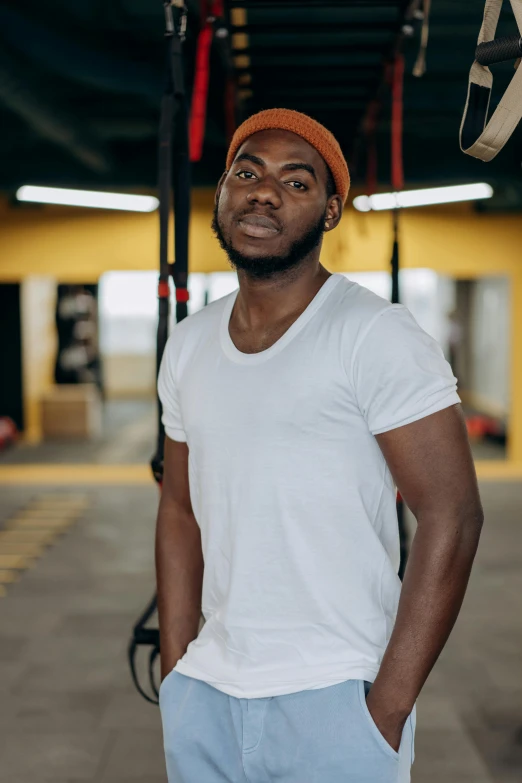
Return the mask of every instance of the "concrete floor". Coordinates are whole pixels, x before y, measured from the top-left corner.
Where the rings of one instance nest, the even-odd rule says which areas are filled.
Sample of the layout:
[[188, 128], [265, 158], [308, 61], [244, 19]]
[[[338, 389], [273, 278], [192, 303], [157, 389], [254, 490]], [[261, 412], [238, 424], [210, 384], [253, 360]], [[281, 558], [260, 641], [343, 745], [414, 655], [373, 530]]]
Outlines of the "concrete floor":
[[103, 407], [102, 431], [100, 436], [87, 441], [77, 440], [58, 440], [43, 442], [36, 445], [21, 443], [0, 453], [0, 464], [72, 464], [79, 463], [102, 464], [143, 464], [151, 459], [155, 447], [156, 417], [156, 403], [152, 398], [141, 400], [118, 400], [106, 402]]
[[[126, 660], [126, 647], [131, 627], [153, 591], [152, 543], [157, 493], [152, 483], [150, 488], [78, 488], [90, 501], [82, 516], [0, 600], [0, 782], [4, 783], [133, 783], [166, 783], [158, 709], [139, 698], [131, 683]], [[521, 484], [484, 484], [482, 488], [487, 521], [474, 573], [459, 622], [444, 653], [425, 688], [418, 706], [417, 754], [413, 777], [414, 783], [519, 783], [522, 779], [522, 704], [521, 657], [522, 556], [519, 510], [522, 506]], [[0, 520], [44, 492], [61, 492], [57, 487], [2, 490]]]
[[[0, 529], [19, 510], [38, 497], [79, 492], [87, 497], [88, 506], [75, 523], [0, 598], [0, 783], [134, 783], [166, 783], [158, 708], [141, 699], [132, 686], [125, 654], [131, 628], [154, 591], [153, 541], [157, 491], [151, 481], [150, 487], [23, 487], [0, 490]], [[522, 779], [522, 536], [521, 531], [522, 483], [485, 484], [481, 486], [486, 515], [486, 525], [465, 604], [455, 630], [420, 699], [413, 783], [520, 783]], [[0, 463], [55, 462], [134, 463], [148, 461], [153, 450], [154, 412], [150, 403], [130, 403], [122, 407], [107, 407], [104, 437], [92, 444], [45, 444], [6, 452]]]

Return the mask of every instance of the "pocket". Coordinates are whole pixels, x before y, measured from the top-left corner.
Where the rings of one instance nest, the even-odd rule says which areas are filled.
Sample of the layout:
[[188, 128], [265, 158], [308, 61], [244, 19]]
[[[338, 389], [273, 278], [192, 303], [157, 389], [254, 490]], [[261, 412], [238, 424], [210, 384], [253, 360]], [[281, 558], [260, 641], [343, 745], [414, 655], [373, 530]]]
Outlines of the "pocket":
[[366, 700], [365, 684], [365, 680], [359, 680], [357, 681], [360, 703], [364, 718], [372, 734], [382, 750], [396, 760], [399, 760], [399, 753], [392, 748], [381, 733], [374, 721], [368, 708]]
[[409, 719], [410, 720], [411, 740], [411, 763], [413, 764], [415, 757], [415, 743], [416, 721], [416, 705], [414, 705], [412, 712]]
[[173, 676], [176, 673], [174, 667], [165, 677], [160, 684], [160, 685], [158, 693], [158, 697], [161, 698], [161, 695], [164, 689], [164, 687], [167, 683]]

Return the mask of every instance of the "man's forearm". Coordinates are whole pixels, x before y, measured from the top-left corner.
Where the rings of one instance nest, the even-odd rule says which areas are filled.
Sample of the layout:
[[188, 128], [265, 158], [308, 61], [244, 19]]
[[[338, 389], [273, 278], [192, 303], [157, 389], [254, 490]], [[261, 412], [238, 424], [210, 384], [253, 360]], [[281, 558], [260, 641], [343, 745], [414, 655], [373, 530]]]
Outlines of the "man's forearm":
[[158, 514], [155, 548], [159, 623], [161, 639], [161, 662], [162, 678], [166, 676], [184, 654], [190, 642], [197, 638], [201, 613], [201, 599], [203, 575], [203, 560], [199, 528], [192, 514], [181, 508], [178, 504], [162, 499]]
[[452, 629], [461, 607], [478, 543], [482, 522], [481, 510], [463, 515], [455, 514], [442, 525], [441, 519], [420, 518], [416, 534], [414, 538], [404, 580], [395, 627], [369, 698], [369, 703], [379, 710], [389, 709], [389, 721], [406, 719], [412, 708]]

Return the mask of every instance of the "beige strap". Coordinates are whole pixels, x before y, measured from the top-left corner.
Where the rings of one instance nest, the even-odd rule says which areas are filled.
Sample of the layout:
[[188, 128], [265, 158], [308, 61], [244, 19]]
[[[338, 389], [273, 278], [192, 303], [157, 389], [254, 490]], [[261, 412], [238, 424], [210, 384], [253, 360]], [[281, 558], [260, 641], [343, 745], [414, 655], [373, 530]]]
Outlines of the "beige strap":
[[425, 74], [426, 68], [426, 54], [429, 36], [429, 23], [431, 8], [431, 0], [423, 0], [423, 21], [421, 33], [421, 41], [418, 55], [412, 71], [413, 75], [417, 77], [421, 77]]
[[[522, 68], [518, 68], [491, 118], [487, 120], [493, 77], [489, 67], [480, 65], [476, 60], [470, 70], [467, 100], [460, 129], [460, 145], [463, 152], [487, 162], [493, 159], [506, 143], [522, 118]], [[483, 23], [478, 38], [478, 44], [490, 41], [494, 39], [503, 0], [486, 0]], [[522, 0], [510, 0], [519, 30], [522, 36]]]

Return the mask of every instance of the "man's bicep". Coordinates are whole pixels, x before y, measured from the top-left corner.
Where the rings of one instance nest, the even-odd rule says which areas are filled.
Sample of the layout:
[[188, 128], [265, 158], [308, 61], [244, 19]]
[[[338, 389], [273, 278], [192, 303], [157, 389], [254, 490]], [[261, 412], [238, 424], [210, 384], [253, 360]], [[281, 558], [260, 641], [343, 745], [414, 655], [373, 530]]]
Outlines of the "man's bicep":
[[375, 436], [399, 490], [407, 505], [416, 516], [425, 512], [448, 508], [461, 511], [463, 505], [480, 504], [476, 476], [461, 405], [454, 405], [409, 424]]
[[192, 507], [190, 498], [189, 477], [188, 471], [189, 451], [187, 443], [173, 440], [167, 436], [165, 437], [164, 460], [164, 469], [162, 489], [162, 501], [176, 503], [188, 512], [192, 513]]

